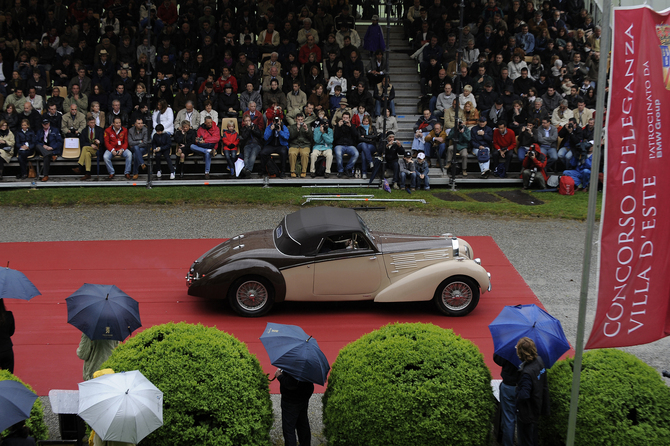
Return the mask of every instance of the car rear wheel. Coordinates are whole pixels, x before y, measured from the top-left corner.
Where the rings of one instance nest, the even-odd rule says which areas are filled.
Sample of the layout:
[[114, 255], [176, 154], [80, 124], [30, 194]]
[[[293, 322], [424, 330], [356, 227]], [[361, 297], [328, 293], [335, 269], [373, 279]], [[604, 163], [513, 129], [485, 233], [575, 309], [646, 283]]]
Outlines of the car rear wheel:
[[272, 308], [274, 301], [274, 290], [272, 286], [266, 279], [256, 276], [248, 276], [240, 279], [232, 286], [229, 292], [229, 301], [234, 310], [239, 314], [246, 317], [256, 317], [264, 315]]
[[479, 288], [474, 280], [468, 277], [460, 276], [455, 276], [447, 279], [440, 284], [435, 293], [434, 299], [436, 304], [440, 311], [449, 316], [463, 316], [469, 314], [477, 306], [480, 296], [480, 292]]

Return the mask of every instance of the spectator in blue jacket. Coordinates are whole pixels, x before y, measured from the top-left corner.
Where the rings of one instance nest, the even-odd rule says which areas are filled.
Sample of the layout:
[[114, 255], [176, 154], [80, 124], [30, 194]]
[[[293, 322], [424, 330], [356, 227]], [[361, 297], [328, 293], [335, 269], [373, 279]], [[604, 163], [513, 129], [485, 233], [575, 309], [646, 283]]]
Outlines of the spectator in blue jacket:
[[35, 149], [41, 154], [43, 161], [43, 169], [41, 181], [44, 182], [48, 181], [49, 175], [50, 163], [56, 159], [62, 153], [63, 145], [63, 139], [59, 129], [51, 127], [49, 119], [45, 118], [42, 121], [42, 128], [37, 132], [35, 140]]
[[490, 175], [490, 168], [489, 170], [491, 149], [493, 145], [493, 129], [487, 125], [487, 121], [485, 116], [480, 116], [478, 124], [471, 129], [471, 137], [470, 141], [472, 152], [477, 158], [483, 160], [485, 157], [483, 153], [481, 159], [478, 152], [481, 150], [488, 150], [489, 156], [487, 161], [479, 161], [479, 165], [482, 176], [487, 177]]
[[23, 119], [21, 122], [21, 128], [15, 134], [15, 146], [20, 167], [20, 174], [16, 176], [19, 180], [27, 178], [28, 170], [28, 158], [34, 154], [35, 146], [35, 133], [30, 129], [30, 125], [28, 119]]
[[288, 149], [289, 131], [288, 127], [284, 125], [279, 117], [275, 117], [273, 122], [266, 126], [264, 134], [265, 144], [264, 148], [260, 151], [261, 163], [261, 170], [266, 167], [273, 157], [270, 156], [274, 153], [279, 153], [281, 164], [279, 177], [283, 178], [286, 171], [286, 164], [288, 153]]

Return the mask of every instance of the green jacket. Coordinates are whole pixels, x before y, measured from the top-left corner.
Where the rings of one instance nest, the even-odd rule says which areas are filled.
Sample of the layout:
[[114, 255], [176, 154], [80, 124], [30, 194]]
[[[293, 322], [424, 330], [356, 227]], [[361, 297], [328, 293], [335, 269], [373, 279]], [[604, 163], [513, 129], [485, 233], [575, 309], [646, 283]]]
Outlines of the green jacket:
[[467, 150], [470, 146], [471, 134], [470, 130], [466, 127], [462, 134], [458, 129], [458, 125], [452, 129], [449, 135], [450, 139], [452, 139], [454, 146], [455, 152], [459, 152], [464, 149]]
[[92, 379], [94, 372], [98, 371], [100, 367], [111, 355], [114, 349], [119, 345], [119, 341], [109, 340], [100, 340], [92, 341], [87, 335], [82, 333], [80, 343], [77, 349], [77, 356], [84, 361], [83, 372], [83, 379], [86, 381]]
[[313, 140], [313, 134], [309, 124], [306, 124], [298, 130], [297, 125], [298, 124], [294, 124], [289, 127], [289, 147], [305, 148], [303, 147], [311, 148]]

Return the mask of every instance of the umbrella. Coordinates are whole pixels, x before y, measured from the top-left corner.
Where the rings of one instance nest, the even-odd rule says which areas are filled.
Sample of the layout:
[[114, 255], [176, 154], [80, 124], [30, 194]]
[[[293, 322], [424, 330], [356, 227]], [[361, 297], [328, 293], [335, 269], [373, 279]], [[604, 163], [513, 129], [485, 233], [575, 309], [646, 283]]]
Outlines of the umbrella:
[[11, 298], [29, 300], [41, 294], [35, 286], [22, 272], [15, 270], [9, 268], [9, 261], [6, 268], [0, 268], [0, 299], [5, 298]]
[[0, 432], [25, 419], [29, 418], [32, 407], [37, 398], [36, 394], [29, 390], [26, 386], [19, 382], [11, 380], [4, 380], [0, 382]]
[[268, 323], [264, 332], [260, 339], [270, 358], [272, 365], [282, 369], [298, 380], [324, 385], [330, 367], [327, 359], [320, 349], [316, 340], [305, 333], [303, 329], [297, 326], [272, 323]]
[[85, 284], [66, 299], [68, 312], [68, 322], [76, 327], [84, 333], [92, 340], [115, 340], [122, 341], [126, 338], [135, 330], [141, 326], [138, 303], [114, 285]]
[[79, 407], [78, 414], [100, 436], [103, 441], [111, 441], [126, 442], [136, 444], [152, 432], [163, 425], [163, 393], [138, 371], [132, 371], [105, 375], [79, 384]]
[[535, 342], [539, 356], [541, 356], [546, 367], [550, 368], [560, 357], [564, 353], [569, 350], [570, 346], [563, 331], [560, 321], [549, 314], [534, 304], [528, 305], [505, 306], [501, 312], [489, 326], [494, 343], [494, 352], [517, 366], [521, 364], [515, 349], [518, 340], [523, 337], [528, 337]]

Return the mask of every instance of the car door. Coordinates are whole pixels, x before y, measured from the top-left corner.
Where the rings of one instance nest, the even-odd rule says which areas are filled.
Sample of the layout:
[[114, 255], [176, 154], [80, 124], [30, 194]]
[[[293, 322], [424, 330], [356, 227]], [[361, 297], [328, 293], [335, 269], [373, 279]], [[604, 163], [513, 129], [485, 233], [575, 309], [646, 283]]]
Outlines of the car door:
[[314, 295], [322, 297], [329, 296], [334, 300], [352, 300], [372, 298], [372, 293], [378, 290], [382, 279], [382, 273], [381, 256], [367, 244], [361, 234], [352, 234], [352, 239], [360, 241], [357, 245], [342, 249], [327, 250], [316, 255], [314, 266]]

